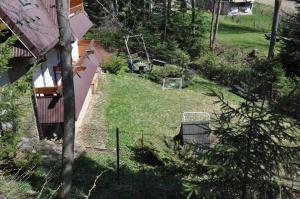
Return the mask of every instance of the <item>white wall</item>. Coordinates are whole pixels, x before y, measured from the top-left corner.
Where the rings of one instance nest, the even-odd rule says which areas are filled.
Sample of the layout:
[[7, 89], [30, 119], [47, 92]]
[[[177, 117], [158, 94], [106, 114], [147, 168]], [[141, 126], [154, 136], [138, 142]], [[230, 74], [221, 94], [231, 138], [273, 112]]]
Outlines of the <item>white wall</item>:
[[37, 87], [51, 87], [55, 86], [55, 81], [53, 67], [58, 65], [60, 61], [58, 48], [54, 48], [56, 49], [53, 49], [46, 54], [46, 58], [47, 60], [39, 66], [38, 66], [34, 75], [33, 74], [34, 86]]
[[[34, 86], [37, 87], [51, 87], [55, 86], [55, 80], [54, 75], [53, 66], [58, 66], [59, 62], [60, 62], [59, 53], [59, 48], [57, 48], [50, 50], [46, 55], [46, 57], [47, 61], [38, 66], [34, 75], [33, 74]], [[73, 62], [74, 62], [78, 61], [79, 57], [78, 41], [76, 40], [72, 45], [72, 56]], [[60, 79], [61, 77], [59, 73], [57, 76], [58, 80], [58, 84], [60, 83]]]
[[78, 41], [79, 40], [76, 40], [72, 45], [72, 56], [73, 62], [74, 62], [78, 61], [79, 57]]

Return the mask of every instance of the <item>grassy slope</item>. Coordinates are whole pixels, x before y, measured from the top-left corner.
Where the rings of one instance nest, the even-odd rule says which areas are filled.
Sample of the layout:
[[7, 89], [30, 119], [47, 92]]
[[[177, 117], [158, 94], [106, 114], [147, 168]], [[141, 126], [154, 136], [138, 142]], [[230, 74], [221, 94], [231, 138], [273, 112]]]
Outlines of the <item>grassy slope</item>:
[[[227, 91], [228, 90], [209, 81], [199, 78], [196, 84], [187, 89], [179, 90], [162, 90], [160, 85], [139, 77], [127, 75], [121, 76], [109, 75], [106, 82], [101, 85], [101, 92], [104, 92], [106, 97], [106, 103], [105, 107], [101, 106], [97, 111], [105, 111], [106, 119], [110, 136], [108, 143], [108, 147], [115, 148], [115, 129], [120, 127], [121, 163], [121, 185], [116, 185], [116, 175], [115, 171], [116, 159], [115, 154], [109, 154], [89, 153], [79, 157], [75, 164], [75, 180], [74, 185], [77, 196], [88, 192], [88, 187], [91, 187], [95, 176], [104, 171], [108, 171], [101, 178], [99, 185], [94, 191], [92, 198], [96, 198], [101, 195], [105, 198], [144, 198], [146, 193], [148, 198], [173, 198], [183, 190], [181, 180], [172, 174], [162, 174], [159, 168], [153, 165], [143, 165], [136, 159], [143, 131], [145, 144], [153, 144], [159, 147], [163, 147], [162, 142], [165, 138], [171, 138], [179, 133], [182, 112], [187, 111], [206, 111], [212, 114], [214, 111], [218, 111], [218, 106], [214, 105], [215, 98], [207, 95], [211, 88], [223, 92], [227, 98], [233, 103], [238, 103], [241, 99]], [[147, 187], [145, 187], [145, 182], [147, 182]], [[168, 190], [160, 190], [165, 188]]]
[[[108, 99], [106, 109], [106, 113], [110, 132], [114, 132], [117, 127], [118, 127], [127, 134], [140, 134], [143, 132], [150, 135], [167, 136], [171, 136], [172, 137], [178, 134], [182, 115], [183, 112], [207, 112], [212, 114], [219, 109], [214, 103], [215, 98], [207, 95], [211, 89], [224, 92], [226, 97], [235, 103], [240, 99], [229, 92], [223, 87], [217, 85], [209, 81], [199, 78], [197, 84], [191, 87], [191, 89], [175, 90], [162, 90], [160, 85], [154, 83], [144, 79], [134, 76], [127, 76], [120, 78], [111, 75], [111, 84], [107, 87], [105, 89], [108, 94]], [[133, 143], [131, 139], [127, 140], [125, 139], [123, 144]]]
[[219, 38], [219, 42], [227, 47], [231, 47], [240, 48], [249, 52], [254, 49], [258, 49], [261, 53], [265, 55], [267, 51], [269, 43], [264, 37], [264, 33], [267, 33], [271, 31], [272, 17], [273, 10], [272, 7], [256, 3], [253, 10], [253, 15], [236, 17], [235, 18], [229, 17], [222, 17], [220, 21]]

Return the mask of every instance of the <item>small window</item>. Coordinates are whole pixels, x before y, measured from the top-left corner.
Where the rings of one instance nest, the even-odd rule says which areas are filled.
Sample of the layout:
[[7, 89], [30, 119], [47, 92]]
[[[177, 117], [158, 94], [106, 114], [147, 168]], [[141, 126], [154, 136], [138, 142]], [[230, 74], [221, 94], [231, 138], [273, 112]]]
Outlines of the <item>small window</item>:
[[22, 5], [25, 6], [31, 5], [31, 0], [19, 0]]

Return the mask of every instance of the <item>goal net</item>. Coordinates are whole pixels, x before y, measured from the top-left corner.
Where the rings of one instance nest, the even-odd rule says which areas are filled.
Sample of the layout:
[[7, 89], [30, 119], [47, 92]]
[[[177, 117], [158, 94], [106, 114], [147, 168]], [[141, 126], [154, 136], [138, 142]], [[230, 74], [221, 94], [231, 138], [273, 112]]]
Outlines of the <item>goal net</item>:
[[210, 114], [206, 112], [184, 112], [182, 118], [182, 122], [210, 122]]
[[182, 89], [183, 83], [183, 79], [181, 78], [165, 78], [164, 77], [163, 82], [162, 88], [165, 89]]

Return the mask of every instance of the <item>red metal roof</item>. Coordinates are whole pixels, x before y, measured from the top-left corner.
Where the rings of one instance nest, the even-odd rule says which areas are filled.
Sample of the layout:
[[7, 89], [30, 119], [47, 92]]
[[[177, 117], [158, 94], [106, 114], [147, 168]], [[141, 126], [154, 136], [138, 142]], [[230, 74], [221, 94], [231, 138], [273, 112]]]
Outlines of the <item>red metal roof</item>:
[[57, 19], [56, 4], [56, 0], [41, 0], [49, 14], [55, 24], [57, 25]]
[[44, 54], [58, 43], [59, 34], [57, 26], [51, 18], [43, 3], [39, 0], [31, 0], [31, 5], [23, 6], [19, 0], [0, 0], [0, 17], [2, 21], [6, 23], [11, 30], [17, 35], [25, 46], [37, 57]]
[[88, 31], [93, 25], [93, 24], [90, 20], [88, 16], [85, 12], [79, 12], [72, 16], [71, 16], [70, 20], [70, 24], [72, 32], [73, 37], [76, 39], [80, 40]]
[[14, 57], [33, 57], [32, 55], [26, 48], [22, 47], [18, 47], [14, 46], [12, 49], [13, 51]]

